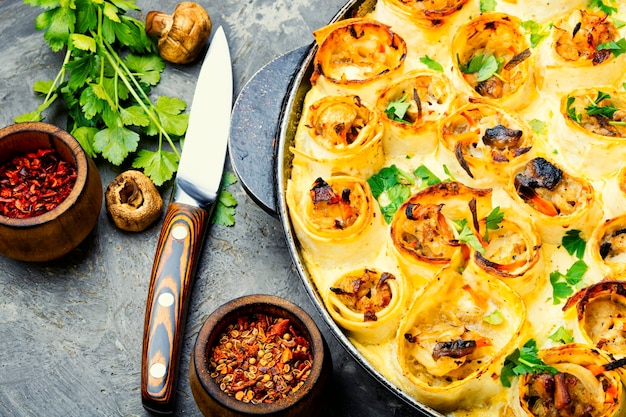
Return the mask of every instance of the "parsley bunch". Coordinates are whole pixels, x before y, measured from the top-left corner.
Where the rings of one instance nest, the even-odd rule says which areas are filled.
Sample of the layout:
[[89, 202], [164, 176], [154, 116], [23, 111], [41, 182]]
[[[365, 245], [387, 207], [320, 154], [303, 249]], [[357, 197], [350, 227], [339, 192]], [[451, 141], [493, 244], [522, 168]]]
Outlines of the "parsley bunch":
[[516, 376], [530, 374], [535, 374], [546, 373], [557, 374], [556, 368], [545, 364], [538, 356], [538, 351], [535, 339], [529, 339], [521, 349], [516, 349], [506, 357], [500, 377], [501, 383], [506, 387], [510, 387], [511, 383], [510, 379]]
[[185, 102], [179, 99], [162, 96], [153, 101], [149, 97], [150, 89], [159, 82], [165, 63], [158, 53], [155, 42], [146, 34], [143, 22], [126, 13], [139, 10], [134, 0], [24, 0], [25, 4], [39, 7], [44, 10], [35, 20], [35, 29], [45, 31], [44, 37], [53, 52], [66, 51], [62, 65], [54, 81], [36, 81], [34, 91], [43, 95], [43, 102], [35, 111], [16, 117], [15, 122], [41, 121], [45, 110], [59, 98], [64, 101], [68, 111], [68, 129], [91, 157], [101, 156], [114, 165], [121, 165], [129, 155], [137, 151], [141, 134], [157, 139], [157, 151], [144, 149], [138, 151], [131, 165], [142, 170], [157, 186], [172, 178], [177, 169], [180, 155], [176, 143], [186, 132], [188, 121]]

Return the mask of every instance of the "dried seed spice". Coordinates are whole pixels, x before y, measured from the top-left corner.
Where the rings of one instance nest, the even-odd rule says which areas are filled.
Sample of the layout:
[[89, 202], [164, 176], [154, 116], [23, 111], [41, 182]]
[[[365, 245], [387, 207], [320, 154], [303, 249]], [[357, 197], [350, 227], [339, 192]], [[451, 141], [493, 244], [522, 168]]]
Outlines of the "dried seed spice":
[[300, 389], [310, 375], [313, 357], [309, 342], [295, 330], [289, 319], [273, 317], [265, 314], [254, 314], [246, 316], [242, 316], [228, 326], [220, 336], [216, 345], [209, 350], [209, 366], [210, 374], [223, 392], [243, 402], [256, 404], [270, 403], [286, 397]]
[[0, 166], [0, 214], [7, 217], [16, 218], [29, 218], [41, 215], [52, 210], [65, 200], [70, 193], [75, 183], [77, 174], [75, 167], [61, 159], [55, 150], [46, 148], [23, 154], [15, 155]]

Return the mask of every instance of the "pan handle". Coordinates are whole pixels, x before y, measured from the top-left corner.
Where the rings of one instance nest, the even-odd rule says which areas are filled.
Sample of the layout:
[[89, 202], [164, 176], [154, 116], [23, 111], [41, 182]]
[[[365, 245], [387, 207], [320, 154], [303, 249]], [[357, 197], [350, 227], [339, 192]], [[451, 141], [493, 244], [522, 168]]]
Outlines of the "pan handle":
[[276, 200], [275, 157], [278, 134], [278, 125], [284, 100], [286, 96], [294, 73], [310, 46], [304, 46], [281, 55], [261, 68], [245, 85], [238, 96], [233, 108], [229, 144], [229, 153], [232, 166], [243, 188], [258, 206], [274, 217], [279, 217]]

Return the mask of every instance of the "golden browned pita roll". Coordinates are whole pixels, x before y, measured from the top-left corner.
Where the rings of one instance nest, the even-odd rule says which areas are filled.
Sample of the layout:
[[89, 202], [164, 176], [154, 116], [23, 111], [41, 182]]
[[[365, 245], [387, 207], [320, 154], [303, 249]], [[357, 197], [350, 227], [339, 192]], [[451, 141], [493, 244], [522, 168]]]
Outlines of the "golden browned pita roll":
[[350, 94], [359, 95], [365, 102], [374, 103], [377, 95], [377, 91], [402, 72], [407, 52], [405, 40], [390, 29], [390, 27], [372, 19], [360, 18], [353, 18], [340, 21], [336, 23], [325, 27], [314, 32], [315, 39], [319, 46], [314, 62], [314, 72], [311, 78], [311, 84], [320, 86], [327, 94]]
[[361, 176], [366, 178], [372, 175], [382, 168], [385, 158], [383, 147], [383, 139], [384, 127], [379, 114], [366, 106], [358, 96], [346, 95], [348, 96], [327, 96], [320, 98], [305, 108], [301, 121], [300, 137], [296, 138], [295, 146], [290, 148], [296, 159], [303, 157], [304, 161], [295, 161], [296, 165], [306, 165], [312, 176], [320, 176], [325, 177], [339, 175]]
[[344, 274], [333, 283], [326, 294], [325, 302], [332, 317], [347, 333], [350, 337], [365, 345], [380, 343], [394, 337], [399, 322], [406, 310], [407, 300], [410, 300], [412, 287], [403, 276], [368, 268], [360, 268]]
[[425, 282], [446, 267], [454, 268], [464, 265], [469, 250], [458, 238], [458, 234], [454, 222], [465, 222], [471, 225], [474, 214], [470, 206], [471, 201], [476, 201], [476, 215], [480, 218], [486, 216], [491, 209], [491, 189], [475, 189], [458, 182], [445, 182], [428, 187], [415, 194], [398, 209], [391, 222], [391, 252], [399, 264], [401, 269], [408, 278], [417, 282]]
[[571, 309], [575, 311], [580, 331], [588, 344], [618, 358], [626, 357], [626, 335], [624, 331], [626, 324], [626, 282], [619, 280], [606, 280], [587, 286], [568, 299], [564, 307], [564, 311]]
[[590, 238], [587, 245], [588, 249], [587, 251], [591, 260], [600, 270], [603, 277], [622, 278], [626, 272], [626, 214], [623, 214], [607, 220], [597, 226]]
[[623, 77], [623, 69], [626, 62], [626, 55], [616, 56], [608, 49], [599, 49], [600, 46], [609, 42], [616, 42], [622, 37], [612, 18], [597, 9], [571, 9], [552, 26], [549, 37], [543, 40], [537, 49], [537, 84], [542, 91], [554, 94], [570, 91], [572, 87], [585, 88], [618, 83]]
[[525, 35], [521, 30], [521, 20], [515, 16], [492, 12], [479, 15], [461, 26], [455, 34], [452, 43], [452, 55], [454, 62], [454, 73], [465, 91], [471, 95], [495, 100], [504, 107], [515, 110], [528, 106], [533, 99], [534, 79], [533, 73], [534, 65], [534, 57]]
[[[525, 307], [518, 294], [499, 279], [485, 279], [467, 272], [461, 274], [448, 268], [424, 286], [401, 324], [397, 337], [397, 353], [401, 368], [413, 385], [411, 390], [421, 401], [439, 410], [449, 411], [456, 409], [471, 408], [492, 396], [501, 388], [499, 379], [493, 376], [501, 367], [505, 357], [517, 343], [525, 320]], [[495, 311], [503, 319], [495, 322], [488, 319]]]
[[463, 181], [478, 187], [489, 187], [497, 183], [504, 184], [509, 180], [512, 171], [523, 165], [535, 155], [534, 147], [534, 133], [528, 124], [520, 118], [499, 106], [480, 101], [473, 103], [466, 104], [441, 120], [439, 132], [440, 141], [443, 146], [440, 156], [444, 160], [443, 152], [447, 154], [446, 160], [455, 161], [457, 165], [461, 167], [466, 176]]
[[601, 220], [603, 212], [600, 197], [595, 191], [591, 183], [568, 173], [555, 164], [543, 157], [537, 157], [528, 162], [525, 167], [513, 173], [506, 190], [515, 203], [514, 207], [520, 209], [523, 214], [533, 220], [543, 242], [558, 244], [568, 229], [576, 229], [581, 231], [584, 238], [588, 238]]
[[430, 70], [416, 70], [405, 74], [383, 90], [376, 103], [376, 111], [380, 114], [384, 129], [384, 146], [385, 154], [389, 156], [412, 156], [418, 154], [426, 154], [434, 151], [437, 147], [437, 130], [440, 119], [448, 113], [455, 97], [452, 91], [450, 80], [443, 73]]
[[573, 169], [590, 178], [600, 178], [611, 174], [615, 169], [626, 157], [626, 91], [607, 85], [600, 85], [590, 88], [575, 89], [562, 96], [560, 104], [560, 115], [555, 118], [556, 123], [553, 141], [558, 145], [564, 161]]
[[337, 176], [326, 179], [318, 178], [306, 189], [298, 189], [291, 183], [287, 193], [287, 202], [291, 215], [296, 235], [307, 257], [313, 260], [315, 264], [322, 268], [326, 265], [356, 263], [375, 254], [384, 240], [384, 221], [375, 204], [369, 185], [362, 179], [346, 176]]
[[611, 357], [596, 349], [580, 344], [567, 344], [539, 351], [539, 356], [545, 364], [553, 367], [554, 373], [527, 374], [520, 376], [517, 386], [511, 387], [514, 393], [512, 406], [516, 417], [565, 416], [613, 417], [624, 415], [625, 409], [623, 384], [618, 370], [606, 370], [605, 366], [613, 361]]
[[513, 211], [502, 212], [502, 220], [487, 227], [490, 220], [484, 218], [479, 221], [479, 229], [477, 234], [480, 238], [482, 245], [482, 252], [472, 247], [468, 263], [467, 269], [473, 273], [486, 279], [498, 278], [504, 281], [521, 295], [527, 295], [536, 289], [543, 282], [542, 277], [545, 265], [541, 249], [542, 245], [541, 239], [532, 222], [518, 215]]

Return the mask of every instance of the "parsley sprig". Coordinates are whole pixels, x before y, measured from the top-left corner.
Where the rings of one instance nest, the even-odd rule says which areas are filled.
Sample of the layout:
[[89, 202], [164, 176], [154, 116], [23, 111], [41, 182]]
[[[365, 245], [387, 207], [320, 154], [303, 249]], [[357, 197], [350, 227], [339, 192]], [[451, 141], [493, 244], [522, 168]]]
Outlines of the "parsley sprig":
[[507, 356], [504, 363], [500, 377], [501, 382], [504, 387], [511, 387], [511, 378], [521, 375], [546, 373], [557, 374], [556, 368], [545, 364], [538, 356], [538, 351], [535, 339], [529, 339], [522, 347], [521, 349], [517, 349]]
[[615, 58], [622, 54], [626, 53], [626, 38], [622, 38], [616, 41], [609, 41], [601, 44], [596, 47], [597, 50], [610, 50]]
[[210, 222], [217, 224], [224, 226], [233, 226], [235, 223], [235, 209], [238, 204], [238, 202], [230, 191], [226, 190], [226, 188], [236, 183], [237, 179], [236, 175], [231, 172], [225, 171], [221, 181], [220, 192], [218, 198], [216, 207]]
[[570, 296], [574, 294], [575, 290], [579, 289], [584, 284], [582, 279], [588, 268], [587, 264], [582, 260], [577, 260], [564, 274], [557, 270], [550, 273], [549, 279], [553, 289], [553, 304], [556, 305], [561, 303]]
[[482, 254], [485, 254], [485, 249], [477, 236], [469, 225], [467, 219], [460, 219], [456, 220], [452, 220], [458, 235], [457, 238], [459, 242], [466, 244], [473, 249]]
[[[101, 156], [114, 165], [121, 165], [131, 153], [137, 152], [131, 166], [144, 171], [158, 186], [170, 179], [177, 170], [180, 155], [176, 144], [186, 131], [188, 120], [185, 102], [179, 99], [162, 96], [153, 101], [148, 97], [151, 90], [159, 81], [166, 64], [158, 54], [155, 41], [146, 34], [143, 22], [128, 15], [127, 12], [140, 10], [133, 0], [23, 0], [26, 4], [39, 7], [44, 10], [35, 20], [35, 29], [45, 31], [44, 37], [53, 52], [65, 51], [63, 62], [54, 80], [36, 82], [33, 87], [35, 92], [43, 95], [43, 101], [35, 111], [16, 117], [15, 122], [43, 120], [43, 114], [58, 98], [64, 101], [68, 111], [68, 129], [91, 157]], [[156, 150], [139, 149], [140, 134], [157, 139]]]
[[618, 11], [617, 7], [614, 7], [610, 5], [615, 4], [615, 0], [591, 0], [589, 3], [589, 7], [592, 8], [596, 8], [608, 15], [610, 15], [617, 12]]
[[477, 81], [480, 82], [484, 81], [494, 76], [496, 76], [501, 66], [501, 62], [492, 54], [488, 54], [486, 55], [481, 53], [471, 58], [469, 62], [463, 65], [457, 55], [458, 64], [461, 72], [465, 74], [477, 74]]
[[[443, 182], [431, 170], [424, 165], [420, 165], [412, 173], [399, 169], [395, 164], [382, 169], [367, 180], [373, 195], [379, 204], [381, 211], [386, 222], [390, 223], [395, 213], [398, 209], [411, 195], [412, 189], [419, 180], [420, 189]], [[444, 170], [449, 176], [446, 181], [453, 181], [446, 166], [444, 164]]]
[[575, 255], [579, 259], [583, 258], [586, 247], [586, 241], [580, 236], [581, 230], [571, 229], [573, 230], [568, 230], [562, 239], [562, 243], [563, 247], [567, 250], [568, 254]]
[[408, 96], [404, 95], [397, 100], [390, 101], [384, 111], [388, 118], [391, 120], [407, 124], [411, 123], [405, 119], [406, 113], [410, 106], [410, 102], [407, 101], [407, 97]]
[[521, 26], [526, 32], [529, 36], [530, 46], [534, 48], [544, 39], [549, 36], [552, 25], [549, 24], [544, 26], [537, 22], [533, 20], [522, 21]]
[[504, 217], [504, 212], [502, 212], [499, 205], [491, 210], [491, 212], [487, 215], [486, 222], [486, 229], [483, 237], [484, 241], [489, 241], [489, 230], [497, 230]]

